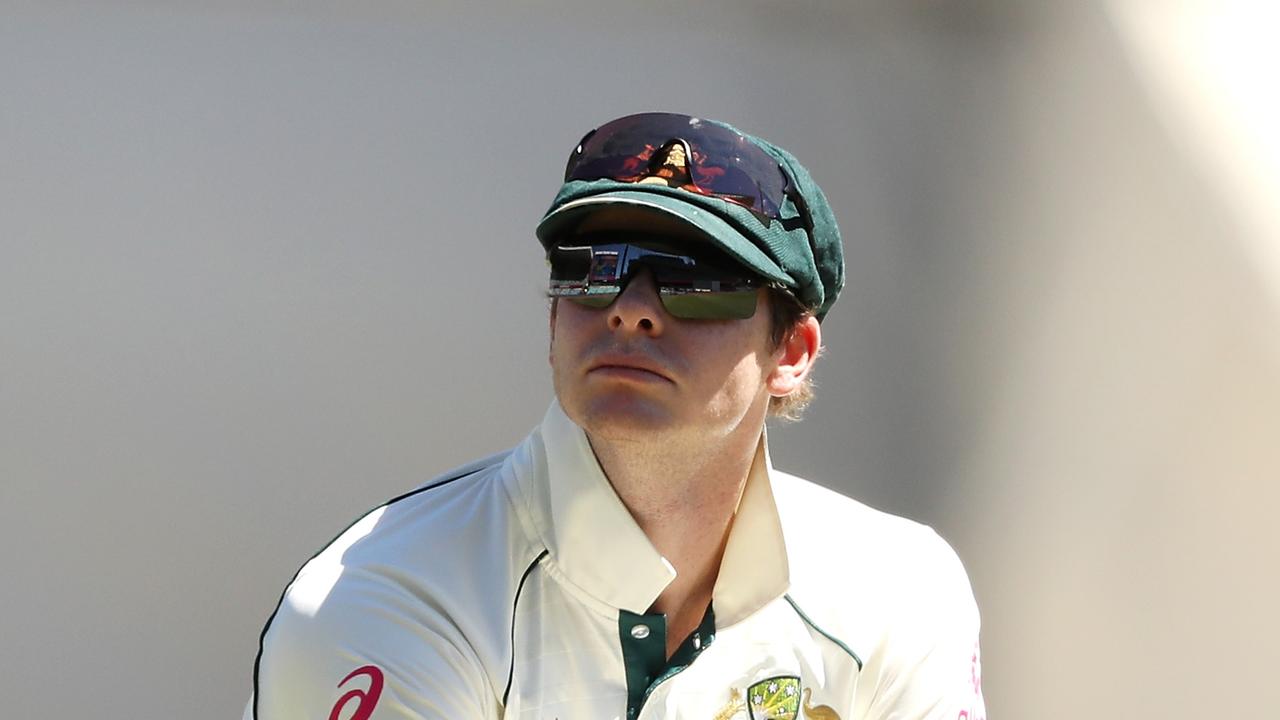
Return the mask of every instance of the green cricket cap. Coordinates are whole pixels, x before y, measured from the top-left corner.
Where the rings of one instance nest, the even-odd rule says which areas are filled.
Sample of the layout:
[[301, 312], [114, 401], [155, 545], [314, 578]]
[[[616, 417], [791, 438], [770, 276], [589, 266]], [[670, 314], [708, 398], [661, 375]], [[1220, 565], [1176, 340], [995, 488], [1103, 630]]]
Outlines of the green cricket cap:
[[836, 220], [825, 196], [806, 168], [786, 150], [721, 122], [703, 120], [737, 133], [775, 159], [788, 181], [788, 191], [775, 218], [764, 217], [735, 202], [661, 184], [646, 184], [608, 179], [566, 181], [536, 228], [536, 236], [547, 250], [573, 234], [580, 223], [598, 211], [624, 206], [667, 215], [688, 225], [758, 276], [782, 284], [821, 321], [835, 302], [845, 282], [842, 242]]

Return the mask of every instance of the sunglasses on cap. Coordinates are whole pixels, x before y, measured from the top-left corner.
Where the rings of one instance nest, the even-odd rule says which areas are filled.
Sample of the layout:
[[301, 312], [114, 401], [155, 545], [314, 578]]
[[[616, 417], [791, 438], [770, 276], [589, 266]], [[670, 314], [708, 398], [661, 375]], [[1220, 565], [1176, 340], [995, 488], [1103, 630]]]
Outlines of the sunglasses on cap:
[[797, 193], [790, 192], [790, 180], [778, 161], [741, 133], [702, 119], [671, 113], [643, 113], [616, 119], [588, 133], [571, 154], [566, 166], [565, 181], [608, 179], [621, 182], [652, 182], [651, 177], [666, 181], [669, 186], [735, 203], [766, 219], [779, 219], [784, 200], [790, 196], [807, 216], [807, 211]]
[[626, 242], [616, 233], [601, 233], [596, 244], [591, 242], [592, 235], [580, 236], [567, 243], [553, 247], [548, 254], [550, 273], [549, 295], [589, 307], [604, 308], [613, 303], [640, 268], [650, 270], [663, 308], [675, 318], [699, 320], [747, 319], [755, 314], [758, 288], [777, 285], [749, 275], [726, 259], [680, 253], [652, 242]]

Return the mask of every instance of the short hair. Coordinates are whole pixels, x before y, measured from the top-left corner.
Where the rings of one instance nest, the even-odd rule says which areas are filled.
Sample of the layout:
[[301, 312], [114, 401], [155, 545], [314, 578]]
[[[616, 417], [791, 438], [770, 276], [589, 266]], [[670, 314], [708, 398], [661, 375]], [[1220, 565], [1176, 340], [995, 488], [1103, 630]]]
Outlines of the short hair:
[[[768, 292], [771, 349], [776, 350], [791, 338], [799, 323], [815, 313], [804, 306], [796, 297], [786, 290], [770, 288]], [[802, 381], [801, 385], [787, 395], [770, 397], [767, 416], [790, 422], [799, 421], [803, 412], [814, 397], [814, 386], [811, 373]]]

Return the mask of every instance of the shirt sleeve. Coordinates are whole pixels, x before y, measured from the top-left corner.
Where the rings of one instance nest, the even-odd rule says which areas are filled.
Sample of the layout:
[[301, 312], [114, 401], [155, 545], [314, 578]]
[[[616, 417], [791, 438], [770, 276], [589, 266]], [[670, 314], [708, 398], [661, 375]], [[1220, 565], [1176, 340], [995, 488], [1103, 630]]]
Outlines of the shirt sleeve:
[[902, 600], [894, 631], [885, 638], [883, 647], [864, 671], [874, 683], [874, 695], [867, 717], [879, 720], [985, 720], [985, 705], [982, 692], [979, 639], [980, 617], [968, 578], [958, 558], [950, 547], [934, 533], [933, 537], [940, 550], [917, 579], [909, 584], [910, 594]]
[[381, 579], [366, 580], [345, 578], [326, 589], [301, 576], [286, 594], [264, 632], [255, 671], [254, 694], [245, 713], [245, 720], [479, 720], [497, 717], [498, 702], [479, 660], [459, 630], [428, 603]]

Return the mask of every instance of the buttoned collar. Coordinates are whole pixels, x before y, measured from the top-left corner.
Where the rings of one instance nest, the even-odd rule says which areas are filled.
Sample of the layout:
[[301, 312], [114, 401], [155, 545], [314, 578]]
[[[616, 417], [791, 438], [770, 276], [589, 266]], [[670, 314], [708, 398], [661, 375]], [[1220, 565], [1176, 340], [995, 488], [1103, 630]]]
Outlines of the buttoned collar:
[[[545, 466], [532, 473], [530, 490], [547, 501], [532, 503], [539, 517], [538, 530], [557, 567], [570, 582], [609, 606], [644, 614], [677, 574], [671, 564], [657, 552], [610, 485], [590, 447], [585, 432], [565, 415], [558, 402], [553, 402], [535, 436], [540, 437], [545, 453]], [[771, 465], [762, 435], [739, 503], [713, 593], [713, 606], [718, 626], [725, 627], [740, 620], [787, 591], [789, 572], [784, 541], [770, 482]]]

